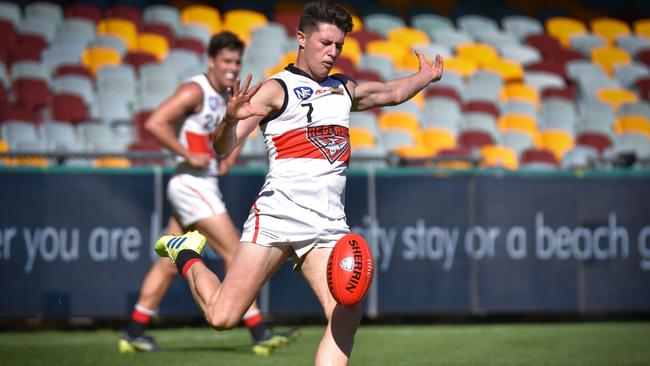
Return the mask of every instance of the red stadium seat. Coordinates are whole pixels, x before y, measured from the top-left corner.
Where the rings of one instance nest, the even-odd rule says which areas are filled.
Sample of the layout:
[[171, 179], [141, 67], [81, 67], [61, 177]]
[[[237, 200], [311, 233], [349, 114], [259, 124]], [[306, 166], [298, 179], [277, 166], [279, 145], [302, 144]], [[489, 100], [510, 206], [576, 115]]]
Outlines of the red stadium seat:
[[87, 68], [81, 65], [73, 65], [65, 64], [57, 67], [54, 72], [54, 76], [56, 77], [64, 75], [77, 75], [85, 77], [94, 82], [94, 77], [91, 71]]
[[462, 100], [459, 94], [454, 89], [445, 87], [435, 86], [435, 83], [430, 89], [426, 89], [425, 96], [426, 98], [433, 97], [444, 97], [455, 100], [460, 106], [462, 104]]
[[559, 63], [565, 64], [571, 61], [576, 60], [583, 60], [584, 58], [583, 54], [579, 52], [572, 50], [564, 49], [560, 49], [562, 50], [559, 50], [553, 54], [553, 60]]
[[650, 67], [650, 49], [646, 48], [639, 52], [636, 57], [638, 61], [648, 67]]
[[22, 79], [14, 80], [13, 86], [16, 99], [16, 103], [32, 113], [36, 112], [42, 108], [49, 107], [51, 102], [51, 94], [46, 81], [39, 79], [20, 78]]
[[478, 148], [487, 145], [492, 145], [496, 143], [491, 136], [487, 132], [468, 130], [460, 133], [458, 141], [460, 145], [469, 148]]
[[42, 36], [34, 34], [20, 34], [16, 36], [13, 46], [9, 49], [8, 56], [8, 64], [10, 65], [18, 61], [28, 60], [31, 61], [39, 61], [41, 58], [41, 51], [47, 47], [47, 41]]
[[300, 17], [300, 13], [288, 12], [278, 12], [273, 16], [273, 21], [278, 23], [282, 25], [285, 29], [288, 35], [292, 37], [296, 35], [297, 29], [299, 23]]
[[112, 6], [107, 9], [106, 14], [106, 18], [119, 18], [128, 20], [134, 23], [134, 24], [139, 31], [143, 28], [142, 19], [142, 15], [140, 9], [134, 6], [130, 5], [121, 4], [117, 4]]
[[566, 79], [566, 71], [564, 63], [553, 61], [543, 61], [535, 63], [526, 66], [526, 71], [543, 71], [547, 72], [552, 73]]
[[521, 164], [532, 163], [546, 163], [551, 164], [557, 166], [559, 165], [557, 160], [554, 154], [550, 150], [544, 149], [537, 149], [533, 148], [535, 149], [530, 149], [523, 151], [520, 160]]
[[525, 41], [529, 45], [537, 49], [542, 55], [542, 59], [553, 59], [552, 55], [562, 49], [562, 47], [557, 39], [543, 34], [535, 34], [527, 37]]
[[141, 66], [150, 63], [157, 63], [158, 61], [156, 57], [152, 53], [137, 51], [133, 51], [135, 52], [130, 52], [123, 58], [123, 62], [128, 63], [132, 65], [137, 72]]
[[542, 92], [542, 99], [554, 97], [566, 99], [570, 101], [576, 101], [576, 95], [577, 89], [575, 85], [571, 85], [566, 88], [545, 88]]
[[99, 22], [103, 17], [102, 10], [98, 7], [93, 5], [87, 4], [76, 4], [66, 7], [64, 12], [66, 17], [78, 17], [87, 19], [92, 21], [95, 23]]
[[359, 43], [363, 51], [365, 51], [366, 44], [372, 41], [385, 39], [379, 34], [373, 31], [365, 29], [362, 30], [349, 33], [347, 36], [356, 39]]
[[151, 115], [152, 111], [141, 111], [136, 114], [134, 120], [135, 128], [137, 133], [138, 141], [156, 141], [154, 137], [145, 129], [145, 124], [150, 115]]
[[641, 98], [647, 101], [650, 101], [650, 77], [649, 77], [638, 80], [635, 84], [635, 85]]
[[3, 109], [8, 104], [6, 92], [4, 87], [0, 82], [0, 109]]
[[143, 33], [151, 33], [159, 35], [164, 37], [168, 43], [169, 47], [173, 48], [176, 43], [176, 39], [172, 30], [169, 25], [162, 23], [148, 23], [143, 25]]
[[13, 24], [10, 21], [0, 18], [0, 46], [1, 52], [7, 50], [14, 44], [16, 35], [16, 31]]
[[498, 107], [493, 104], [493, 103], [485, 101], [471, 101], [463, 105], [463, 113], [472, 112], [479, 112], [488, 113], [498, 119], [500, 113]]
[[25, 121], [36, 122], [35, 115], [23, 107], [19, 105], [7, 105], [0, 109], [0, 122], [11, 120], [20, 120]]
[[82, 122], [88, 119], [88, 113], [83, 100], [80, 96], [73, 94], [62, 93], [54, 96], [53, 99], [53, 111], [52, 115], [54, 120], [69, 122], [75, 124]]
[[354, 65], [353, 61], [346, 57], [338, 57], [336, 61], [335, 67], [340, 68], [343, 72], [345, 74], [350, 76], [355, 75], [356, 69], [355, 65]]
[[382, 77], [377, 73], [369, 70], [357, 70], [353, 75], [353, 77], [357, 80], [375, 81], [379, 82], [383, 81]]
[[610, 139], [607, 135], [595, 132], [584, 132], [577, 137], [576, 144], [595, 148], [599, 154], [602, 154], [604, 150], [612, 145], [612, 143]]
[[195, 52], [198, 56], [202, 57], [206, 52], [205, 48], [201, 42], [193, 38], [179, 38], [175, 40], [175, 44], [174, 48], [184, 49]]

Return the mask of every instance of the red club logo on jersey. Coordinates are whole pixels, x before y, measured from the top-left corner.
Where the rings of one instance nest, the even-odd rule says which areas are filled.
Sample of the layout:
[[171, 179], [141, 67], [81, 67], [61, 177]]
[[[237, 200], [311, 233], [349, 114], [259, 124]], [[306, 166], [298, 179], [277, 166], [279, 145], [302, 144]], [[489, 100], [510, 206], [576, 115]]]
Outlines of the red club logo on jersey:
[[333, 163], [341, 158], [349, 149], [349, 132], [347, 128], [341, 126], [331, 125], [326, 126], [309, 127], [307, 131], [307, 137], [312, 144], [317, 147], [329, 162]]

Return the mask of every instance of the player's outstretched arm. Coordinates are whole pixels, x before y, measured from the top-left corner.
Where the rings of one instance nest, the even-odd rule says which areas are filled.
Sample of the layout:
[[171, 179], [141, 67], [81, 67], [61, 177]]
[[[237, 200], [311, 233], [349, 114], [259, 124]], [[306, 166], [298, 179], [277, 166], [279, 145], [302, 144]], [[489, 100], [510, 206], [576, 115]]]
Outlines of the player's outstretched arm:
[[361, 83], [348, 82], [348, 90], [353, 89], [353, 105], [352, 110], [359, 111], [377, 107], [400, 104], [411, 98], [430, 83], [437, 81], [441, 78], [443, 71], [443, 57], [437, 54], [434, 63], [429, 62], [421, 51], [415, 49], [415, 53], [419, 60], [419, 71], [409, 76], [391, 80], [386, 82], [359, 82]]
[[218, 134], [216, 134], [213, 141], [215, 150], [220, 154], [228, 154], [243, 141], [250, 134], [263, 118], [272, 111], [281, 107], [284, 96], [284, 92], [281, 86], [275, 81], [267, 81], [249, 88], [250, 83], [252, 76], [249, 74], [243, 86], [239, 88], [240, 80], [236, 79], [232, 90], [229, 90], [229, 100], [227, 104], [227, 110], [223, 120], [224, 126]]

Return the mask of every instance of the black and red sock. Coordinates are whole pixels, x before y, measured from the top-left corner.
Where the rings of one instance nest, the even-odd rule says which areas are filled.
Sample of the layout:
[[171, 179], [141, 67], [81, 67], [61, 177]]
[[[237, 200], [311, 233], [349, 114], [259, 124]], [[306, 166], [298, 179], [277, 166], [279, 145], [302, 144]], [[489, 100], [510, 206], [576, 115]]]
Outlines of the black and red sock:
[[127, 327], [127, 333], [129, 337], [135, 338], [143, 335], [145, 330], [149, 325], [151, 321], [152, 316], [155, 315], [155, 310], [148, 309], [136, 304], [131, 314], [131, 318]]
[[266, 335], [267, 331], [267, 327], [259, 310], [250, 310], [243, 316], [242, 320], [244, 324], [249, 330], [255, 342], [257, 342], [264, 339]]

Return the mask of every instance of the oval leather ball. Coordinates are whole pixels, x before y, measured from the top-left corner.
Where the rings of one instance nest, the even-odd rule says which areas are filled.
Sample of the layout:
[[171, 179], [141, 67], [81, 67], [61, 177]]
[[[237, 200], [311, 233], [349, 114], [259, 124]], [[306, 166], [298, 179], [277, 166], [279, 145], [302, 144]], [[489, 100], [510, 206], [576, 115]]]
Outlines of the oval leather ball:
[[337, 302], [343, 306], [350, 307], [357, 305], [363, 300], [372, 281], [374, 272], [374, 263], [373, 258], [367, 243], [364, 238], [353, 232], [342, 237], [337, 243], [330, 254], [327, 266], [327, 280], [330, 291]]

